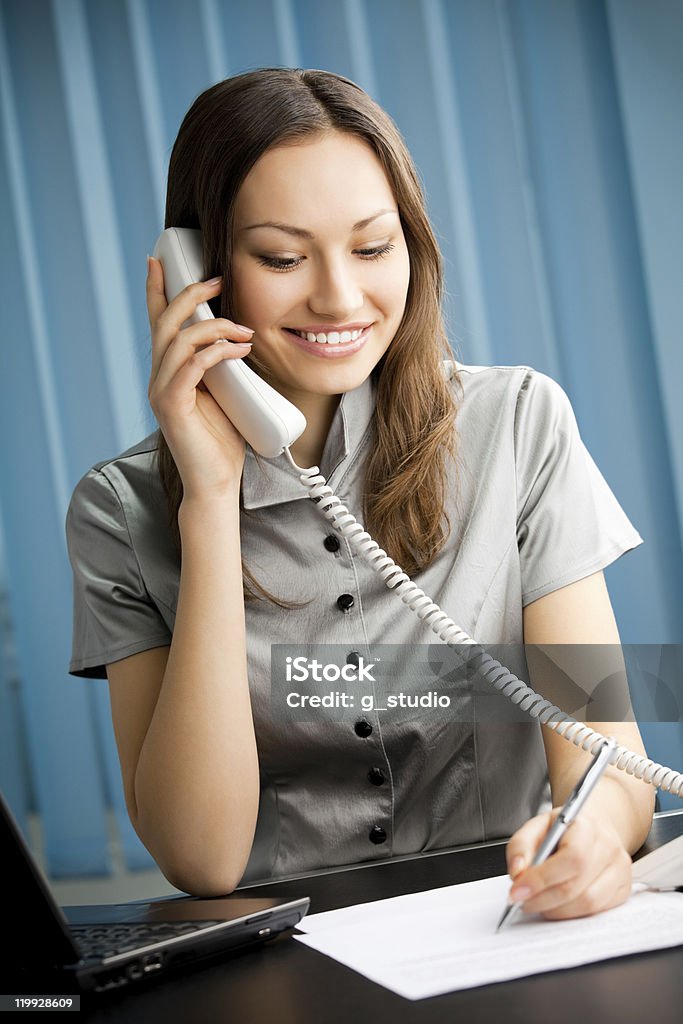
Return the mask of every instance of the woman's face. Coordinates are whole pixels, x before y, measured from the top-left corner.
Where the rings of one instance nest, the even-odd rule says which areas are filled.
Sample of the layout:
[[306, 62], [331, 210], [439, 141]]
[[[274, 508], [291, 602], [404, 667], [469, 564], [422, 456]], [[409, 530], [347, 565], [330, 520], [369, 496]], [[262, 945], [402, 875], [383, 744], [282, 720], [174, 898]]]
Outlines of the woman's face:
[[[253, 353], [266, 368], [267, 379], [290, 400], [310, 409], [314, 395], [338, 395], [361, 385], [393, 340], [404, 313], [410, 273], [408, 251], [392, 190], [379, 161], [369, 146], [357, 137], [336, 132], [299, 144], [273, 148], [262, 155], [246, 178], [237, 196], [234, 222], [232, 271], [234, 320], [254, 329]], [[297, 336], [294, 331], [318, 336], [315, 341]], [[263, 224], [276, 221], [281, 227]]]

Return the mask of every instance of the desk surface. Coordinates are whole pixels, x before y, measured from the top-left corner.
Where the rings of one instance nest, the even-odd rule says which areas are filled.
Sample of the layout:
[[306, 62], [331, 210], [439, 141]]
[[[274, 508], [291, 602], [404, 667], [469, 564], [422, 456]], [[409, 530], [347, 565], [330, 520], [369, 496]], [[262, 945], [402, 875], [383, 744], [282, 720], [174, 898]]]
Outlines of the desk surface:
[[[289, 937], [280, 937], [264, 948], [242, 954], [223, 963], [119, 995], [96, 1008], [90, 999], [84, 1001], [88, 1021], [116, 1024], [208, 1022], [300, 1024], [426, 1024], [486, 1022], [545, 1024], [558, 1022], [614, 1024], [680, 1024], [683, 1013], [683, 947], [635, 955], [413, 1002], [398, 996]], [[245, 889], [251, 895], [310, 895], [312, 913], [505, 873], [504, 843], [378, 863]], [[683, 833], [683, 811], [658, 815], [643, 853]]]

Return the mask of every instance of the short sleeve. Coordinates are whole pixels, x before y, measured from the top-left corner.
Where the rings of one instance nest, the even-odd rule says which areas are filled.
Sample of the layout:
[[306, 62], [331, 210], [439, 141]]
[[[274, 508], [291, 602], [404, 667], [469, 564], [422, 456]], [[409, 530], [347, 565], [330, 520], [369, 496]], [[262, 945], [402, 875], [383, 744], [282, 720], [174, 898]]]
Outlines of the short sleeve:
[[120, 500], [109, 480], [99, 470], [91, 470], [78, 484], [71, 499], [66, 520], [67, 546], [73, 574], [73, 629], [72, 656], [69, 667], [70, 674], [95, 678], [106, 678], [105, 665], [150, 648], [170, 644], [171, 634], [145, 587]]
[[602, 569], [626, 552], [642, 543], [642, 539], [629, 520], [583, 443], [569, 399], [559, 384], [543, 374], [529, 370], [518, 393], [515, 421], [515, 455], [517, 486], [517, 537], [521, 568], [523, 605]]

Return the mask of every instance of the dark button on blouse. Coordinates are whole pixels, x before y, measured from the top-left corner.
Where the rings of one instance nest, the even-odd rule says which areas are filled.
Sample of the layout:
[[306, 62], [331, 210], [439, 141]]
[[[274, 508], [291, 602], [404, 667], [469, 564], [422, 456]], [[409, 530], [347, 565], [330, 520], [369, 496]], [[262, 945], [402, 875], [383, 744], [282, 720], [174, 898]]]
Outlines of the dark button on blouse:
[[323, 543], [327, 551], [331, 552], [335, 552], [339, 550], [340, 546], [339, 540], [337, 536], [332, 534], [325, 537]]
[[347, 654], [346, 659], [346, 664], [355, 666], [357, 668], [359, 667], [360, 659], [360, 653], [357, 651], [352, 651]]
[[376, 825], [372, 827], [369, 833], [369, 838], [372, 843], [378, 845], [384, 843], [387, 838], [387, 832], [382, 828]]
[[339, 609], [345, 612], [348, 612], [354, 604], [354, 599], [353, 595], [349, 594], [343, 594], [338, 597], [337, 602], [336, 602]]
[[369, 780], [373, 785], [378, 786], [382, 785], [385, 781], [385, 776], [383, 771], [376, 767], [372, 767], [368, 772], [368, 776]]
[[357, 735], [362, 738], [366, 738], [372, 733], [373, 729], [372, 725], [366, 719], [360, 719], [355, 723], [354, 728]]

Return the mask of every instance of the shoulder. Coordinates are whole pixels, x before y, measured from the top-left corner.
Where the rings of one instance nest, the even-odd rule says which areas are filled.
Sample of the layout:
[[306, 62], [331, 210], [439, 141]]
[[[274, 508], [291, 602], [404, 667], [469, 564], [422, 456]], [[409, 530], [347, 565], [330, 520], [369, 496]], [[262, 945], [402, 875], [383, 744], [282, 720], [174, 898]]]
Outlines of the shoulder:
[[498, 390], [511, 391], [516, 394], [531, 388], [559, 388], [558, 384], [550, 377], [526, 364], [510, 365], [484, 365], [466, 364], [454, 359], [442, 361], [442, 371], [446, 379], [459, 379], [463, 387], [471, 391], [480, 390]]
[[89, 578], [111, 580], [119, 578], [122, 573], [132, 580], [142, 579], [148, 592], [171, 606], [179, 568], [178, 555], [170, 526], [167, 501], [157, 466], [158, 437], [155, 433], [118, 455], [95, 464], [80, 480], [72, 495], [65, 522], [67, 548], [74, 570]]
[[481, 396], [505, 392], [517, 393], [523, 385], [527, 377], [536, 373], [531, 367], [524, 365], [482, 365], [466, 364], [454, 359], [442, 361], [442, 372], [446, 380], [459, 384], [465, 396]]
[[158, 450], [158, 432], [156, 431], [132, 447], [113, 457], [99, 461], [83, 476], [74, 489], [69, 506], [68, 519], [72, 521], [75, 516], [112, 515], [119, 511], [125, 514], [126, 510], [138, 510], [147, 506], [156, 506], [164, 501], [163, 491], [156, 464], [156, 457]]
[[121, 480], [131, 483], [149, 478], [151, 474], [156, 474], [156, 459], [159, 447], [159, 432], [155, 431], [138, 443], [112, 458], [103, 460], [95, 464], [89, 472], [94, 476], [99, 475], [114, 485]]
[[521, 420], [547, 421], [572, 415], [570, 401], [562, 386], [554, 379], [528, 365], [475, 365], [463, 364], [456, 360], [443, 360], [442, 371], [446, 379], [458, 384], [460, 389], [460, 408], [475, 414], [495, 416], [498, 421], [507, 412], [512, 418], [517, 429]]
[[457, 389], [459, 417], [495, 422], [501, 428], [505, 422], [516, 427], [520, 417], [542, 419], [571, 409], [568, 397], [560, 385], [552, 378], [528, 365], [474, 365], [462, 363], [454, 359], [442, 361], [442, 371], [446, 380], [450, 380]]

